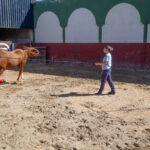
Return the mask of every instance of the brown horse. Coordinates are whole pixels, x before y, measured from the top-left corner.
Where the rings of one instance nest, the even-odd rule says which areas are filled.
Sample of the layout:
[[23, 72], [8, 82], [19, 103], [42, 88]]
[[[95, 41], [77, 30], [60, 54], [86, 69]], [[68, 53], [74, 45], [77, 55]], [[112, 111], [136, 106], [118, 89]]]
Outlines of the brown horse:
[[11, 52], [4, 50], [0, 50], [0, 75], [6, 70], [14, 67], [18, 67], [20, 69], [19, 74], [17, 80], [18, 82], [19, 80], [21, 75], [22, 75], [24, 67], [27, 61], [29, 56], [34, 57], [34, 56], [38, 56], [40, 54], [38, 49], [31, 47], [24, 47], [24, 51], [23, 49], [17, 49]]

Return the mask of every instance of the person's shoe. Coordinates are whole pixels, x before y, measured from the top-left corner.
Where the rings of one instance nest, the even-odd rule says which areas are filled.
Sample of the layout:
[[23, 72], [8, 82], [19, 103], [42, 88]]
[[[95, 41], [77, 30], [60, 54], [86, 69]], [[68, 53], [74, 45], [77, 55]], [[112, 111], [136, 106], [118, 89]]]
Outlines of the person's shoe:
[[115, 95], [115, 91], [110, 91], [112, 92], [108, 92], [108, 95]]
[[97, 93], [94, 94], [96, 95], [102, 95], [102, 93], [101, 92], [97, 92]]

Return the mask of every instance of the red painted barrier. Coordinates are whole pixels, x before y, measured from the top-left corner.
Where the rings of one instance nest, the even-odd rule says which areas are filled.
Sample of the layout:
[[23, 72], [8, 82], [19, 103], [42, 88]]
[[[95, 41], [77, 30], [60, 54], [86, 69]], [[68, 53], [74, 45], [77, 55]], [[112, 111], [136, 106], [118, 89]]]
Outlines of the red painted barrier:
[[48, 43], [33, 43], [31, 44], [16, 44], [15, 47], [20, 49], [23, 45], [40, 47], [44, 46], [47, 47], [47, 59], [52, 60], [66, 60], [72, 62], [95, 63], [93, 62], [96, 62], [101, 61], [104, 55], [103, 51], [103, 47], [106, 45], [110, 45], [115, 49], [112, 53], [113, 59], [113, 66], [115, 67], [119, 67], [131, 69], [150, 69], [150, 44], [143, 43], [133, 44], [135, 43], [129, 44], [119, 43], [103, 44], [105, 43], [95, 44], [80, 44], [64, 43], [66, 44], [58, 43], [52, 43], [46, 44]]

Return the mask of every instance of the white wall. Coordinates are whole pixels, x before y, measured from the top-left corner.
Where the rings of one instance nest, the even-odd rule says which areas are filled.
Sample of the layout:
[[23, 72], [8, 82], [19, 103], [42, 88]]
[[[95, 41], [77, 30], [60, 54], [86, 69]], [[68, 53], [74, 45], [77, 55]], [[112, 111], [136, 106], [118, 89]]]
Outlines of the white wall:
[[99, 41], [99, 29], [97, 25], [96, 24], [95, 18], [93, 14], [87, 9], [83, 8], [79, 8], [73, 12], [69, 18], [68, 24], [66, 28], [66, 43], [98, 43]]
[[49, 12], [45, 12], [39, 17], [35, 31], [35, 42], [44, 43], [61, 43], [63, 42], [62, 33], [62, 29], [60, 25], [58, 17], [52, 12], [48, 11]]
[[144, 26], [141, 22], [140, 16], [138, 11], [135, 7], [131, 5], [126, 3], [122, 3], [122, 4], [117, 5], [110, 10], [107, 16], [105, 21], [105, 25], [102, 28], [102, 42], [109, 42], [116, 43], [114, 42], [125, 43], [141, 43], [143, 42]]

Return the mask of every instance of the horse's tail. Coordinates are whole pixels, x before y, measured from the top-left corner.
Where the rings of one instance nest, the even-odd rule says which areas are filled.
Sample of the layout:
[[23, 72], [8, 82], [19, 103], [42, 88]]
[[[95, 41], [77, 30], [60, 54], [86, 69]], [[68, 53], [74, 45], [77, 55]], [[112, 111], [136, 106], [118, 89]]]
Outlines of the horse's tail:
[[34, 48], [35, 49], [31, 49], [27, 50], [29, 56], [33, 57], [37, 56], [41, 55], [40, 54], [39, 50], [38, 50]]

